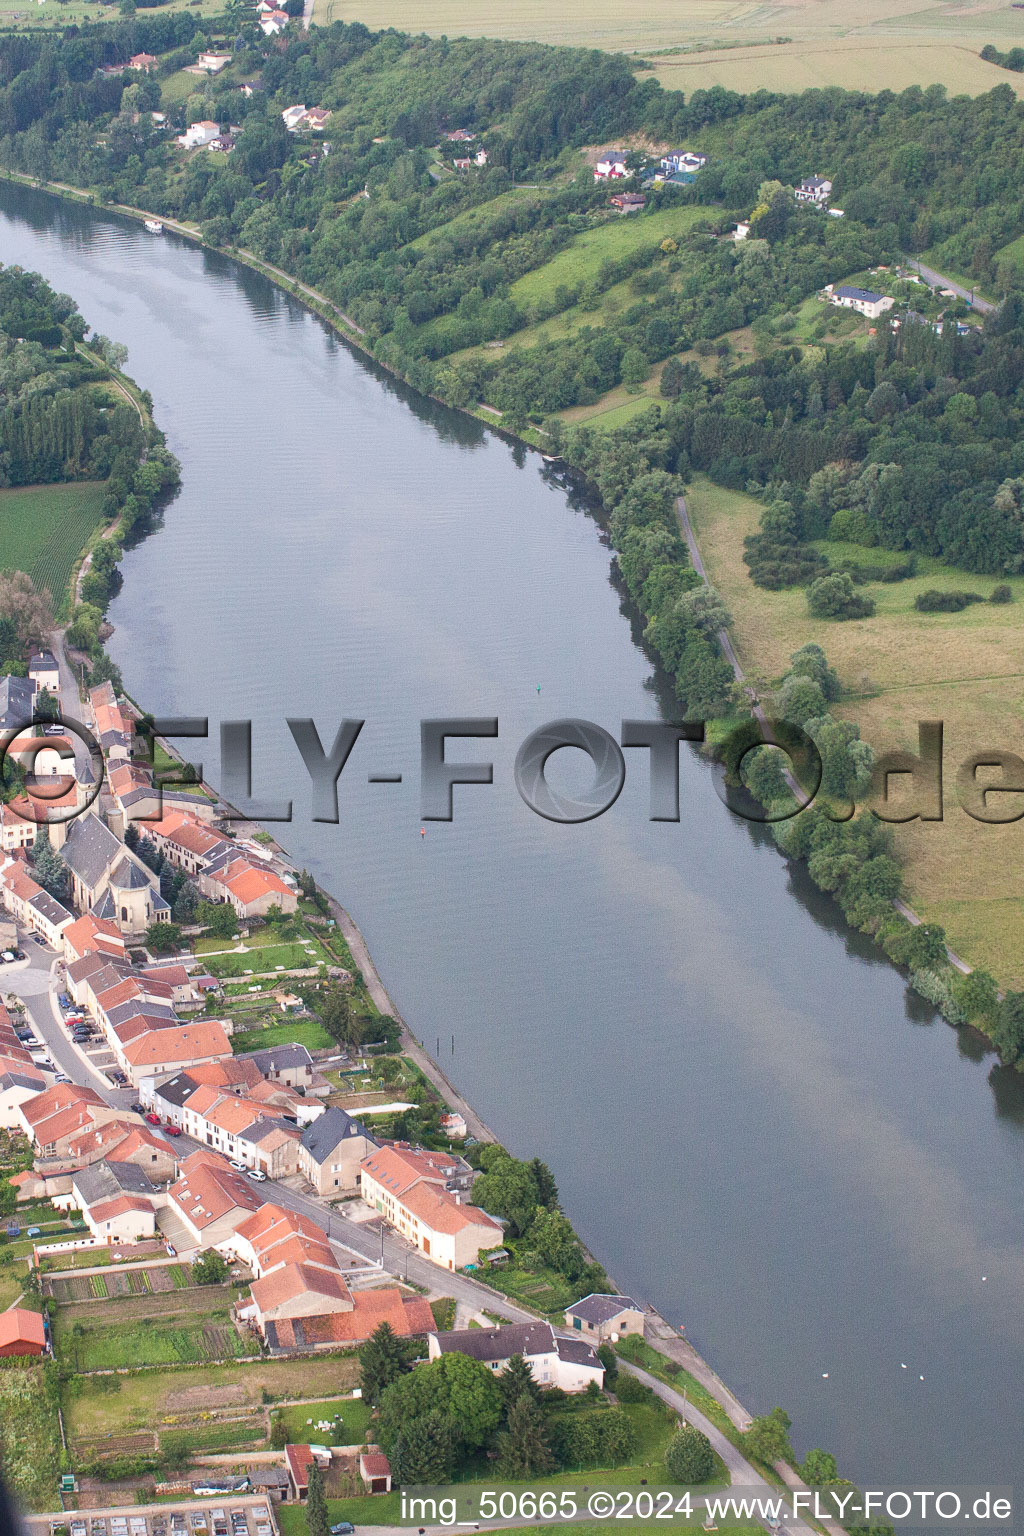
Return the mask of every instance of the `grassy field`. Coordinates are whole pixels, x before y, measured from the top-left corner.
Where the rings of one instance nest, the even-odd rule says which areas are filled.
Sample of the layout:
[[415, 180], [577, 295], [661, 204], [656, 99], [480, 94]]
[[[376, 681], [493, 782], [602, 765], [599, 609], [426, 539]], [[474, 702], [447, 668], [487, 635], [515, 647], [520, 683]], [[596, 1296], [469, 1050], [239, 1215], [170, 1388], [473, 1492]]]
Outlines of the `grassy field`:
[[595, 277], [604, 262], [618, 260], [643, 247], [656, 246], [665, 238], [682, 233], [699, 220], [708, 218], [708, 209], [697, 204], [659, 211], [649, 216], [616, 217], [580, 235], [567, 247], [542, 266], [523, 275], [511, 287], [511, 298], [523, 309], [540, 300], [552, 298], [559, 286], [572, 287]]
[[[290, 1443], [302, 1443], [311, 1439], [315, 1442], [337, 1445], [358, 1445], [365, 1440], [370, 1424], [370, 1406], [361, 1399], [334, 1398], [302, 1403], [275, 1410], [273, 1417], [285, 1425]], [[314, 1427], [318, 1421], [334, 1421], [337, 1415], [336, 1427], [333, 1433], [317, 1431]]]
[[55, 1407], [46, 1399], [42, 1366], [0, 1368], [0, 1462], [8, 1491], [30, 1509], [48, 1509], [54, 1507], [56, 1486], [60, 1465], [61, 1446]]
[[436, 35], [504, 37], [644, 53], [698, 45], [762, 44], [781, 35], [800, 41], [848, 38], [966, 42], [970, 45], [1024, 39], [1024, 18], [1001, 0], [981, 0], [970, 6], [951, 0], [867, 0], [853, 12], [844, 0], [792, 0], [784, 6], [750, 4], [750, 0], [690, 0], [684, 7], [671, 0], [650, 0], [642, 7], [630, 7], [621, 0], [594, 0], [584, 9], [565, 0], [519, 0], [511, 6], [487, 0], [469, 10], [446, 0], [315, 0], [314, 21], [325, 25], [336, 19], [359, 20], [372, 27], [391, 27]]
[[[1019, 871], [1024, 851], [1024, 823], [985, 827], [966, 817], [956, 799], [956, 768], [970, 752], [986, 747], [1017, 748], [1024, 719], [1021, 698], [1024, 669], [1024, 578], [1010, 579], [1016, 601], [1003, 607], [979, 603], [958, 614], [923, 614], [913, 609], [914, 597], [925, 588], [962, 588], [989, 596], [996, 578], [973, 576], [924, 559], [914, 580], [868, 587], [878, 606], [874, 617], [848, 624], [811, 619], [802, 589], [771, 593], [753, 586], [743, 560], [743, 538], [759, 526], [760, 503], [698, 479], [687, 501], [710, 577], [734, 615], [733, 639], [745, 670], [772, 676], [782, 673], [792, 652], [810, 639], [822, 645], [849, 693], [836, 712], [857, 721], [876, 751], [899, 746], [917, 747], [917, 721], [939, 719], [945, 723], [945, 820], [940, 823], [911, 823], [896, 829], [910, 903], [926, 918], [944, 925], [952, 947], [972, 963], [991, 969], [1003, 985], [1024, 985], [1024, 899], [1020, 894]], [[823, 551], [837, 558], [875, 559], [876, 552], [822, 544]]]
[[327, 1048], [333, 1041], [317, 1019], [293, 1019], [282, 1023], [234, 1033], [231, 1038], [233, 1054], [243, 1054], [250, 1051], [267, 1049], [275, 1045], [292, 1043], [304, 1045], [311, 1051]]
[[75, 563], [100, 519], [105, 489], [103, 482], [76, 482], [0, 490], [0, 569], [26, 571], [35, 583], [49, 588], [59, 615]]
[[[75, 23], [105, 21], [117, 22], [121, 19], [117, 4], [103, 4], [98, 0], [33, 0], [0, 0], [0, 29], [31, 30], [55, 30]], [[189, 9], [196, 16], [212, 16], [224, 13], [222, 0], [167, 0], [163, 10], [174, 11]]]

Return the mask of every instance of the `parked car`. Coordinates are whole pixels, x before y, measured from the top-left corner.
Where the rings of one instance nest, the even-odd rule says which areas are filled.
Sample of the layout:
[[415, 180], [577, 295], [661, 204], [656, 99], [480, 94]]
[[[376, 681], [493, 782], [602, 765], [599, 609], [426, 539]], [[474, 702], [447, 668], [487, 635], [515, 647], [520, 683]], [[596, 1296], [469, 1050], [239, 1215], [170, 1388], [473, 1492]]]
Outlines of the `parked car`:
[[170, 1123], [166, 1123], [163, 1127], [163, 1130], [166, 1135], [173, 1137], [179, 1137], [182, 1133], [181, 1128]]
[[15, 959], [15, 955], [13, 951], [5, 950], [0, 953], [0, 959], [4, 963], [12, 963]]
[[115, 1069], [107, 1069], [105, 1075], [112, 1085], [117, 1086], [126, 1086], [128, 1081], [124, 1073]]
[[58, 994], [58, 1002], [63, 1009], [69, 1010], [74, 1006], [71, 998], [65, 991]]
[[177, 1257], [177, 1249], [170, 1243], [166, 1243], [166, 1252], [169, 1257]]
[[160, 1126], [160, 1116], [153, 1111], [144, 1112], [144, 1117], [147, 1123], [157, 1126]]
[[349, 1522], [343, 1521], [335, 1524], [330, 1527], [330, 1536], [353, 1536], [355, 1526]]
[[248, 1170], [248, 1177], [257, 1182], [264, 1182], [268, 1179], [266, 1173], [258, 1169]]
[[243, 1173], [247, 1171], [247, 1165], [240, 1161], [232, 1160], [228, 1163], [231, 1169], [237, 1172]]
[[64, 1073], [60, 1073], [55, 1076], [55, 1083], [60, 1084], [71, 1084], [71, 1078]]
[[144, 1105], [138, 1102], [133, 1102], [130, 1107], [131, 1111], [141, 1115], [145, 1116], [146, 1112]]

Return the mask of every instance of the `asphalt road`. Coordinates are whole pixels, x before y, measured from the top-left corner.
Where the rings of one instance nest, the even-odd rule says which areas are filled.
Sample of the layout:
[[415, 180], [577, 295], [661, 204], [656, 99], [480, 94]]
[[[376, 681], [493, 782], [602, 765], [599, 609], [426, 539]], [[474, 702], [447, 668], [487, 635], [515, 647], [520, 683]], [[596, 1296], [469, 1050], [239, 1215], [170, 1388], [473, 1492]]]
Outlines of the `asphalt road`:
[[920, 274], [932, 287], [939, 286], [947, 288], [969, 303], [980, 313], [988, 313], [996, 309], [996, 305], [977, 296], [973, 290], [964, 287], [953, 280], [927, 267], [915, 260], [908, 260], [907, 265]]

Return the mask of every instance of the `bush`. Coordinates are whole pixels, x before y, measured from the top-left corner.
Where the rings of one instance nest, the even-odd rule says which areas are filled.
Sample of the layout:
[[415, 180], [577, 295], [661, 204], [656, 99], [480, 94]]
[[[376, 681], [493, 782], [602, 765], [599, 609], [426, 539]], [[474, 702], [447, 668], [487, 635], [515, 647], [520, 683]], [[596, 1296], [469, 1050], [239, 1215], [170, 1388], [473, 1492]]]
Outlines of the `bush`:
[[923, 612], [959, 612], [971, 605], [985, 600], [980, 594], [961, 590], [942, 591], [934, 589], [929, 589], [917, 595], [914, 605], [917, 610]]
[[653, 1401], [655, 1395], [650, 1387], [628, 1372], [620, 1372], [615, 1390], [615, 1394], [620, 1402], [629, 1404], [646, 1403]]
[[1006, 604], [1010, 603], [1014, 600], [1012, 588], [1007, 584], [999, 584], [994, 589], [989, 599], [990, 603], [997, 604]]
[[808, 608], [813, 617], [848, 621], [869, 616], [875, 612], [874, 600], [857, 592], [851, 577], [846, 573], [833, 573], [814, 580], [808, 589]]
[[665, 1459], [667, 1471], [672, 1482], [687, 1485], [706, 1481], [714, 1472], [715, 1458], [709, 1438], [693, 1425], [683, 1424], [675, 1433], [667, 1449]]

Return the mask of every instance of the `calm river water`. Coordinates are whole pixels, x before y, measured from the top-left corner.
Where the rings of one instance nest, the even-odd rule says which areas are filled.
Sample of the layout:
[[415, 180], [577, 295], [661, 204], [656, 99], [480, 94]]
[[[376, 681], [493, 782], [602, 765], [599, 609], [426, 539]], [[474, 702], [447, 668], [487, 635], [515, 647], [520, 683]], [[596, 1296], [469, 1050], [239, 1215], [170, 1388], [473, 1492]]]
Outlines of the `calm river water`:
[[[132, 692], [155, 711], [253, 719], [254, 791], [292, 795], [296, 817], [281, 839], [351, 910], [402, 1013], [512, 1150], [551, 1161], [568, 1212], [619, 1283], [681, 1325], [753, 1411], [785, 1405], [799, 1450], [823, 1444], [857, 1480], [922, 1487], [1009, 1482], [1024, 1463], [1024, 1179], [1024, 1079], [1001, 1072], [906, 994], [903, 982], [757, 834], [723, 808], [701, 761], [683, 757], [681, 824], [649, 823], [644, 755], [629, 752], [627, 786], [611, 813], [586, 825], [558, 828], [529, 812], [511, 782], [515, 751], [530, 729], [557, 716], [584, 716], [617, 733], [622, 717], [656, 716], [659, 698], [596, 522], [547, 476], [542, 460], [395, 386], [260, 277], [181, 241], [7, 186], [0, 193], [0, 260], [38, 269], [75, 299], [94, 328], [129, 345], [129, 372], [153, 394], [157, 416], [183, 466], [184, 486], [160, 530], [126, 557], [111, 649]], [[419, 719], [447, 715], [498, 715], [498, 741], [452, 743], [449, 757], [494, 761], [494, 786], [457, 789], [455, 821], [419, 829]], [[283, 721], [312, 714], [327, 741], [343, 715], [367, 720], [340, 784], [341, 825], [313, 825], [306, 776]], [[377, 771], [402, 771], [402, 785], [368, 785]], [[203, 758], [216, 778], [216, 739]]]

